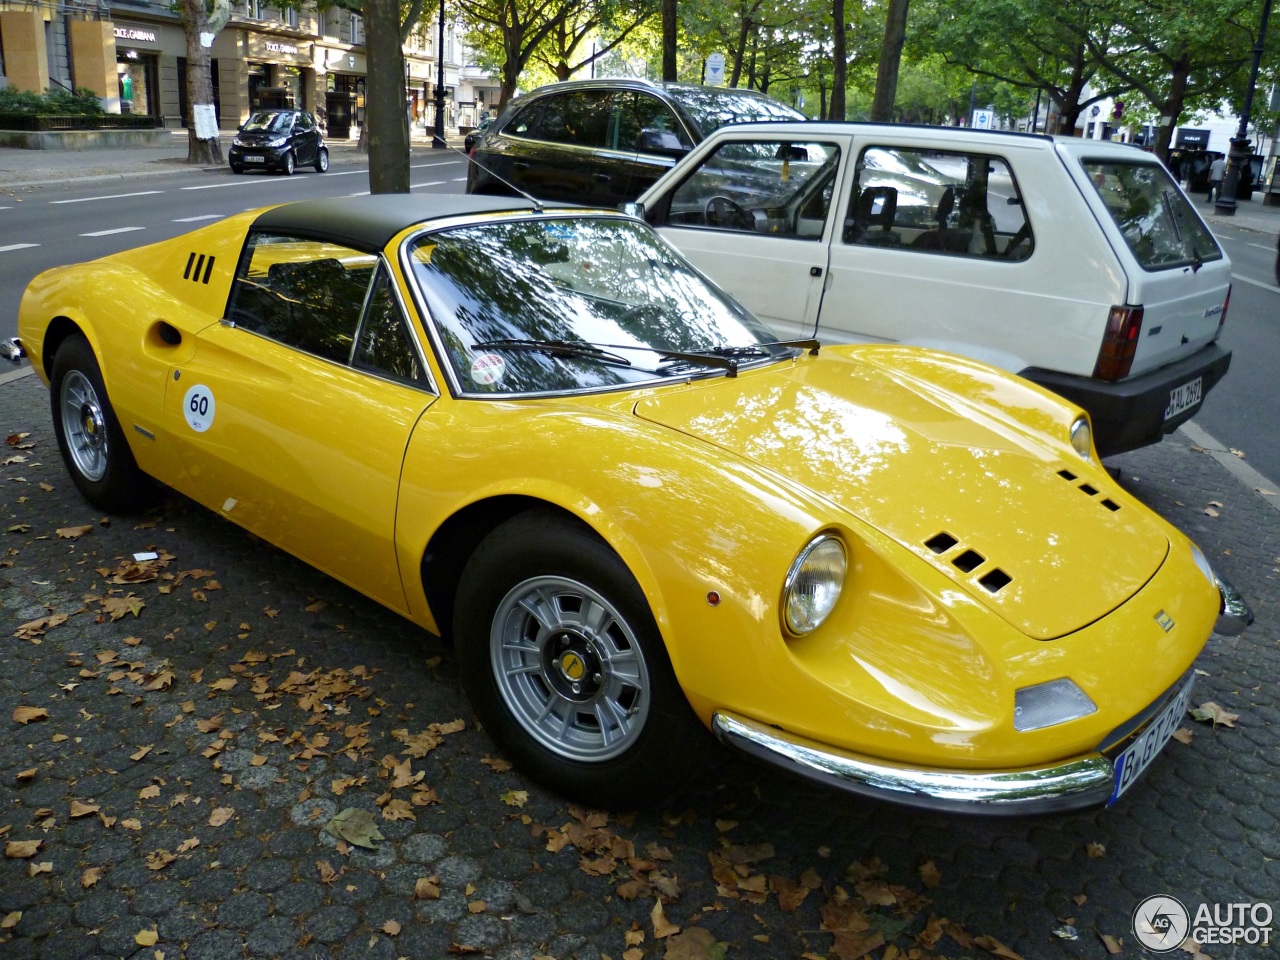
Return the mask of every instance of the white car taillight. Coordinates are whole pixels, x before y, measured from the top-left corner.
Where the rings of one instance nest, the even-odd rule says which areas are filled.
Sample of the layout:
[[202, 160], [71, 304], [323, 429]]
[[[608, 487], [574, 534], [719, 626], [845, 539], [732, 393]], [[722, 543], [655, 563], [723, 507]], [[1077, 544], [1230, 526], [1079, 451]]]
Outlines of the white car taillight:
[[1135, 354], [1144, 311], [1142, 306], [1123, 305], [1111, 307], [1102, 344], [1100, 348], [1093, 376], [1108, 381], [1121, 380], [1129, 374]]

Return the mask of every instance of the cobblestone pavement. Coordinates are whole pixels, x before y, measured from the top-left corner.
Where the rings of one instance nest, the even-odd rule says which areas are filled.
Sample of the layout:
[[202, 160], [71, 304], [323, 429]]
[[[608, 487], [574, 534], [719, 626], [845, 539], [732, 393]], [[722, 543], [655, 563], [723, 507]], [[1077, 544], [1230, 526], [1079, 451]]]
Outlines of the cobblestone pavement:
[[[1169, 893], [1189, 905], [1280, 900], [1280, 782], [1276, 781], [1280, 512], [1181, 436], [1116, 460], [1128, 487], [1192, 535], [1253, 603], [1259, 621], [1239, 638], [1213, 640], [1203, 656], [1197, 696], [1239, 715], [1234, 727], [1194, 723], [1190, 744], [1174, 742], [1115, 809], [1033, 819], [995, 820], [924, 814], [836, 796], [725, 755], [679, 801], [659, 810], [605, 816], [577, 810], [508, 769], [467, 708], [450, 653], [404, 621], [179, 496], [141, 518], [99, 516], [77, 494], [58, 457], [42, 385], [30, 376], [0, 384], [0, 437], [29, 432], [20, 445], [0, 447], [0, 730], [0, 954], [5, 960], [81, 958], [443, 958], [466, 953], [501, 958], [849, 958], [947, 957], [1106, 958], [1110, 936], [1123, 957], [1143, 957], [1129, 925], [1142, 898]], [[345, 808], [374, 814], [383, 838], [369, 851], [332, 836], [323, 827]], [[1206, 946], [1214, 960], [1276, 956], [1274, 947]], [[129, 564], [135, 551], [159, 551], [158, 579]]]

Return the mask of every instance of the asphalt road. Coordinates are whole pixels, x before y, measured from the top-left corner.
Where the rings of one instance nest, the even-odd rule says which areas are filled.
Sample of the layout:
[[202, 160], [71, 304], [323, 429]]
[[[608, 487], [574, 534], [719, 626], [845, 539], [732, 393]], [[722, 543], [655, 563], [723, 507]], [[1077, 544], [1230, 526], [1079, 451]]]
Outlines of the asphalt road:
[[1276, 238], [1251, 230], [1214, 224], [1214, 231], [1233, 262], [1232, 296], [1221, 341], [1233, 349], [1231, 369], [1223, 381], [1214, 388], [1193, 421], [1226, 447], [1243, 453], [1246, 462], [1275, 483], [1280, 483], [1280, 386], [1276, 381], [1277, 361], [1280, 357], [1280, 289], [1275, 284], [1274, 268], [1276, 253]]

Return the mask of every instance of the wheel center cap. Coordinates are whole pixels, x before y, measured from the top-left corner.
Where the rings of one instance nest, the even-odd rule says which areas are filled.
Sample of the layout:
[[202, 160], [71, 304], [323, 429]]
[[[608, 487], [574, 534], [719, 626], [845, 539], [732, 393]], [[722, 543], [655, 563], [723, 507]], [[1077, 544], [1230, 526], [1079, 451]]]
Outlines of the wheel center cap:
[[568, 699], [582, 702], [589, 700], [599, 691], [602, 678], [602, 664], [589, 638], [576, 630], [563, 629], [555, 633], [544, 651], [545, 676], [560, 695]]

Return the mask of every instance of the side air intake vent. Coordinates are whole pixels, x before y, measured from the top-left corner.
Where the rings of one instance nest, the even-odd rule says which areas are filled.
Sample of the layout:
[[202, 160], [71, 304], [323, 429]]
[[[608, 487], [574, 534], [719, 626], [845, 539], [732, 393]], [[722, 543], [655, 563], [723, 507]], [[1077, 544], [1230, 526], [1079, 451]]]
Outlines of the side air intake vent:
[[201, 283], [207, 285], [210, 280], [216, 257], [211, 255], [197, 254], [193, 251], [189, 255], [182, 279]]
[[[964, 574], [974, 573], [986, 563], [986, 557], [972, 549], [965, 549], [949, 561], [953, 566]], [[990, 593], [996, 593], [1012, 582], [1012, 577], [1000, 568], [992, 568], [980, 577], [977, 582]], [[959, 545], [959, 539], [944, 531], [936, 534], [923, 543], [932, 552], [940, 556], [949, 552]]]
[[955, 546], [959, 542], [956, 538], [942, 531], [925, 542], [926, 547], [936, 554], [943, 554]]
[[[1079, 476], [1067, 469], [1059, 469], [1056, 474], [1070, 483], [1091, 499], [1097, 497], [1100, 492], [1097, 488], [1085, 481], [1079, 481]], [[1109, 498], [1104, 498], [1097, 501], [1109, 511], [1115, 512], [1121, 509], [1119, 504]]]

